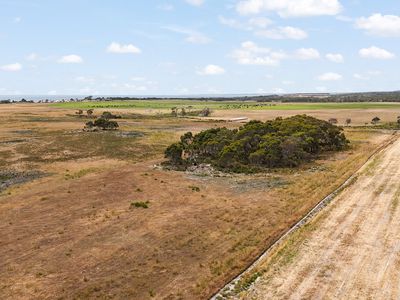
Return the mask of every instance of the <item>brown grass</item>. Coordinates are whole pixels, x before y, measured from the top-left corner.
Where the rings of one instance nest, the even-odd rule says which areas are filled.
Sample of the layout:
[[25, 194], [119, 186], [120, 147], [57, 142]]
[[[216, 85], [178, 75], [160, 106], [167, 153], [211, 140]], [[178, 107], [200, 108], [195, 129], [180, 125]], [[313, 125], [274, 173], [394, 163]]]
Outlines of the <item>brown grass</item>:
[[[113, 132], [89, 134], [80, 132], [83, 122], [79, 118], [67, 117], [60, 122], [53, 120], [74, 112], [36, 105], [6, 107], [0, 114], [8, 115], [0, 121], [0, 137], [10, 139], [24, 138], [28, 141], [12, 144], [0, 144], [0, 159], [6, 158], [8, 168], [37, 169], [52, 172], [52, 176], [9, 189], [10, 194], [0, 196], [0, 255], [2, 259], [0, 277], [0, 295], [4, 298], [93, 298], [146, 299], [155, 298], [178, 299], [204, 299], [243, 269], [259, 254], [321, 199], [346, 179], [388, 135], [379, 131], [360, 131], [349, 129], [345, 132], [353, 142], [351, 150], [326, 157], [295, 170], [283, 170], [264, 177], [245, 175], [216, 179], [189, 176], [183, 173], [154, 169], [153, 164], [160, 162], [163, 148], [185, 131], [197, 131], [216, 126], [239, 126], [235, 124], [184, 119], [132, 117], [121, 120], [121, 132], [139, 132], [144, 135], [132, 137], [122, 137]], [[149, 203], [148, 209], [131, 209], [130, 203]], [[276, 184], [277, 178], [286, 184]], [[296, 254], [287, 253], [287, 259]], [[245, 182], [243, 187], [236, 182]], [[257, 184], [246, 184], [256, 180]]]

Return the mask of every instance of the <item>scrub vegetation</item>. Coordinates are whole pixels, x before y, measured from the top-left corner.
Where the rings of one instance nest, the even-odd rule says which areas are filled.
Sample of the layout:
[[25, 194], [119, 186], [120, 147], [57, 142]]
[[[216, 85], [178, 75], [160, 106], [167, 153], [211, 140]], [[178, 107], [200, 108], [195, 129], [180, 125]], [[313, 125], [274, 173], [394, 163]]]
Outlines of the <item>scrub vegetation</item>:
[[174, 143], [166, 149], [165, 154], [170, 164], [180, 167], [184, 167], [202, 164], [210, 164], [214, 167], [232, 172], [253, 172], [269, 168], [295, 167], [321, 153], [329, 151], [337, 151], [345, 149], [349, 142], [346, 138], [342, 129], [328, 122], [304, 115], [299, 115], [285, 119], [279, 118], [267, 122], [252, 121], [237, 129], [231, 130], [223, 127], [206, 130], [194, 135], [190, 132], [183, 135], [178, 143]]

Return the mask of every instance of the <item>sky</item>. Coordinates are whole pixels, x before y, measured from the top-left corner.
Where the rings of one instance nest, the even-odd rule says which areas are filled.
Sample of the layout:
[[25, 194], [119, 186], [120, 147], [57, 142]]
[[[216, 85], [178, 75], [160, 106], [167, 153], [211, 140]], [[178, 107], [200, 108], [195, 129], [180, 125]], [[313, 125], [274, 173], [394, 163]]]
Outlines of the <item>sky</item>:
[[248, 94], [384, 91], [400, 90], [400, 4], [397, 0], [144, 0], [0, 0], [0, 95], [171, 95]]

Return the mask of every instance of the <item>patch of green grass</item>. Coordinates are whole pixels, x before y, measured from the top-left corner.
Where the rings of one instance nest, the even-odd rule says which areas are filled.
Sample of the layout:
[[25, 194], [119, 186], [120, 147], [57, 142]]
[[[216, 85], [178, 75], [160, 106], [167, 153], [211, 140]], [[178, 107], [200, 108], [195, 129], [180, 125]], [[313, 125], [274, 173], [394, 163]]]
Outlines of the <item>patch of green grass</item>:
[[93, 173], [99, 170], [98, 168], [89, 168], [85, 169], [82, 169], [77, 172], [71, 174], [69, 173], [65, 174], [64, 178], [67, 180], [79, 179], [80, 178], [88, 174]]
[[365, 109], [388, 108], [400, 108], [400, 104], [394, 103], [380, 103], [366, 102], [344, 103], [272, 103], [266, 102], [264, 103], [252, 101], [208, 101], [177, 99], [171, 99], [169, 100], [137, 100], [115, 101], [81, 102], [71, 102], [50, 104], [53, 106], [62, 108], [79, 109], [153, 109], [155, 110], [170, 109], [174, 107], [191, 107], [193, 110], [207, 107], [213, 109], [231, 109], [254, 110], [314, 110], [337, 109]]
[[144, 136], [124, 137], [120, 136], [118, 132], [100, 132], [52, 132], [49, 134], [44, 134], [28, 143], [19, 144], [16, 148], [18, 154], [25, 156], [20, 160], [32, 162], [44, 162], [65, 161], [73, 159], [100, 157], [133, 161], [140, 161], [151, 158], [156, 155], [162, 153], [173, 135], [173, 133], [164, 132], [163, 135], [171, 138], [160, 138], [160, 143], [154, 143], [150, 140], [153, 133]]
[[142, 202], [133, 202], [130, 204], [130, 208], [143, 208], [145, 209], [149, 208], [149, 204], [150, 202], [148, 201], [144, 202], [140, 201]]
[[240, 293], [240, 292], [248, 290], [252, 285], [263, 273], [261, 272], [256, 272], [248, 276], [243, 277], [235, 286], [234, 291], [236, 293]]

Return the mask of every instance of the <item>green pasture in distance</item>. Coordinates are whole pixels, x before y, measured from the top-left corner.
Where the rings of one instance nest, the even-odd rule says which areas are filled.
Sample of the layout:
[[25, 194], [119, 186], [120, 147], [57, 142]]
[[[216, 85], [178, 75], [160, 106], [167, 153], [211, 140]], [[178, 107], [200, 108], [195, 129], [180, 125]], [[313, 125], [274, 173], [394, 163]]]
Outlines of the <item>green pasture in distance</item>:
[[343, 103], [267, 103], [269, 102], [262, 103], [251, 101], [206, 101], [178, 99], [176, 100], [138, 100], [116, 101], [97, 101], [74, 102], [54, 103], [49, 105], [62, 108], [79, 109], [148, 109], [161, 110], [170, 109], [174, 107], [180, 108], [184, 107], [186, 108], [190, 106], [194, 109], [201, 109], [207, 107], [211, 109], [231, 109], [254, 110], [314, 110], [337, 109], [377, 109], [400, 108], [400, 103], [387, 103], [365, 102]]

